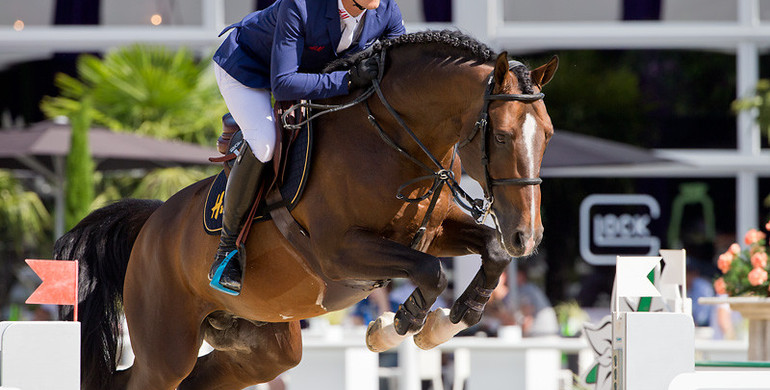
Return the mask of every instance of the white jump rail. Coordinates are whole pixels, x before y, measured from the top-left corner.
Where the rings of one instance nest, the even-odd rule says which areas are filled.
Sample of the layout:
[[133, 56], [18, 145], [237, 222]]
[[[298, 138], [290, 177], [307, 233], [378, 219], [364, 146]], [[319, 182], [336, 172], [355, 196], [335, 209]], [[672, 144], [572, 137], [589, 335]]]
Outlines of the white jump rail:
[[[770, 371], [762, 366], [738, 363], [729, 365], [716, 364], [711, 367], [696, 369], [694, 358], [695, 347], [693, 322], [691, 317], [689, 299], [685, 298], [684, 251], [661, 250], [661, 254], [666, 262], [666, 270], [655, 287], [647, 279], [647, 275], [660, 261], [661, 257], [617, 257], [616, 282], [612, 318], [612, 388], [622, 390], [642, 388], [654, 390], [707, 389], [747, 389], [770, 388]], [[657, 312], [625, 311], [620, 304], [622, 297], [640, 297], [645, 296], [660, 296], [669, 311]]]
[[6, 390], [16, 388], [23, 390], [76, 390], [80, 388], [80, 322], [42, 321], [38, 322], [20, 321], [0, 322], [0, 389]]
[[[543, 337], [511, 339], [491, 337], [456, 337], [437, 348], [442, 352], [453, 353], [460, 352], [464, 359], [455, 363], [455, 378], [445, 378], [449, 383], [459, 380], [468, 380], [466, 390], [492, 388], [485, 386], [489, 383], [500, 383], [507, 378], [514, 377], [507, 389], [545, 389], [557, 383], [556, 377], [544, 378], [536, 373], [544, 370], [553, 373], [560, 369], [562, 353], [580, 355], [580, 371], [586, 369], [585, 355], [592, 355], [591, 349], [584, 338]], [[399, 366], [380, 370], [377, 363], [378, 355], [366, 350], [364, 338], [365, 328], [348, 328], [341, 326], [331, 326], [321, 335], [311, 330], [303, 330], [303, 359], [299, 366], [286, 373], [287, 390], [300, 390], [312, 388], [321, 384], [311, 373], [334, 362], [333, 368], [324, 373], [323, 386], [329, 388], [359, 390], [372, 388], [385, 371], [397, 380], [399, 390], [420, 389], [422, 379], [420, 351], [409, 338], [397, 349]], [[745, 340], [695, 340], [695, 354], [711, 360], [733, 360], [746, 355], [748, 346]], [[130, 353], [130, 340], [125, 340], [124, 353]], [[129, 356], [124, 362], [123, 368], [129, 367], [133, 357]], [[203, 349], [202, 354], [208, 353], [209, 349]], [[494, 364], [485, 364], [491, 359]], [[339, 386], [326, 386], [331, 383]]]

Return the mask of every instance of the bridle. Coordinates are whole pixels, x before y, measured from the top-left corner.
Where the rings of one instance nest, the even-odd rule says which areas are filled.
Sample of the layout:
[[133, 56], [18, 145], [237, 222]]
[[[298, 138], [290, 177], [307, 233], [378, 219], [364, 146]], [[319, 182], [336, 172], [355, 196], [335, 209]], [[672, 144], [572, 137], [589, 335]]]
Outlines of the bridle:
[[[522, 186], [533, 185], [541, 185], [542, 179], [538, 177], [530, 178], [512, 178], [496, 179], [492, 178], [489, 172], [489, 154], [488, 154], [490, 134], [489, 125], [489, 106], [492, 101], [517, 101], [525, 103], [531, 103], [543, 99], [545, 95], [542, 92], [533, 94], [493, 94], [494, 82], [494, 71], [487, 77], [487, 85], [484, 96], [484, 105], [471, 133], [466, 139], [458, 143], [458, 149], [462, 148], [469, 144], [478, 134], [482, 134], [481, 147], [481, 160], [484, 170], [485, 182], [484, 186], [485, 200], [491, 206], [494, 200], [492, 193], [493, 187], [499, 185], [518, 185]], [[509, 61], [509, 70], [519, 66], [525, 66], [517, 61]], [[488, 215], [488, 209], [484, 211]]]
[[[492, 187], [500, 185], [517, 185], [521, 186], [538, 185], [542, 183], [542, 179], [538, 177], [532, 178], [515, 178], [493, 179], [489, 172], [489, 162], [488, 145], [490, 132], [489, 127], [489, 106], [492, 101], [517, 101], [525, 103], [531, 103], [545, 98], [543, 93], [529, 94], [493, 94], [494, 82], [494, 71], [487, 77], [487, 85], [484, 96], [484, 104], [482, 109], [471, 133], [465, 140], [455, 145], [449, 168], [444, 168], [441, 164], [424, 145], [385, 98], [380, 87], [380, 82], [384, 68], [385, 50], [382, 50], [379, 60], [380, 75], [373, 82], [372, 87], [387, 110], [436, 167], [438, 170], [433, 170], [395, 143], [392, 138], [388, 136], [376, 120], [370, 108], [368, 100], [364, 102], [370, 123], [377, 129], [381, 137], [387, 144], [406, 157], [432, 174], [412, 179], [398, 188], [397, 198], [410, 203], [417, 203], [432, 196], [430, 204], [423, 219], [421, 226], [412, 241], [411, 248], [417, 248], [427, 228], [427, 224], [440, 194], [441, 190], [445, 184], [449, 187], [457, 204], [471, 213], [477, 223], [482, 224], [489, 214], [494, 200]], [[474, 199], [463, 190], [454, 178], [452, 169], [458, 149], [467, 146], [478, 134], [482, 134], [481, 152], [485, 178], [484, 191], [485, 195], [484, 199]], [[414, 183], [431, 178], [435, 181], [429, 190], [421, 196], [412, 198], [403, 195], [403, 190]], [[512, 60], [509, 64], [509, 69], [518, 66], [524, 66], [519, 62]]]
[[[521, 186], [538, 185], [542, 183], [542, 179], [538, 177], [530, 178], [508, 178], [498, 179], [492, 178], [489, 172], [489, 106], [492, 101], [517, 101], [525, 103], [532, 103], [544, 98], [544, 93], [528, 94], [493, 94], [494, 82], [494, 71], [487, 77], [487, 85], [484, 96], [484, 105], [470, 135], [464, 140], [455, 144], [448, 170], [438, 160], [427, 148], [389, 103], [382, 92], [380, 85], [383, 76], [386, 50], [382, 49], [378, 58], [379, 75], [372, 82], [372, 86], [351, 102], [339, 105], [323, 105], [306, 102], [295, 104], [281, 116], [284, 128], [295, 129], [300, 128], [313, 119], [321, 115], [345, 109], [363, 102], [368, 114], [368, 119], [384, 141], [392, 148], [431, 174], [410, 180], [398, 188], [396, 198], [409, 203], [418, 203], [430, 197], [431, 201], [419, 229], [412, 240], [411, 247], [416, 248], [421, 241], [444, 184], [451, 190], [456, 203], [471, 214], [477, 223], [482, 224], [490, 212], [494, 200], [492, 187], [502, 185], [516, 185]], [[478, 134], [482, 134], [481, 151], [485, 179], [484, 188], [484, 199], [475, 199], [466, 193], [455, 179], [452, 168], [459, 149], [468, 145]], [[400, 126], [420, 148], [436, 169], [429, 166], [410, 154], [387, 134], [372, 113], [368, 100], [375, 92], [383, 105]], [[287, 124], [287, 118], [291, 112], [302, 107], [323, 110], [294, 125]], [[406, 188], [415, 183], [433, 178], [433, 184], [427, 192], [420, 196], [410, 198], [403, 193]], [[509, 61], [509, 69], [524, 65], [517, 61]]]

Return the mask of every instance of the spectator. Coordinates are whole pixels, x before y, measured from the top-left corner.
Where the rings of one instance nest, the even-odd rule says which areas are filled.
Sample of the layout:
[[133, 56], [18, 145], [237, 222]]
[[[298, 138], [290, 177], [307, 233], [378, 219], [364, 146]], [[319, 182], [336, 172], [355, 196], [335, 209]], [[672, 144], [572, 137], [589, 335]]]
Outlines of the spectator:
[[529, 281], [526, 266], [520, 262], [517, 271], [517, 289], [519, 305], [519, 309], [521, 313], [521, 321], [522, 333], [524, 337], [555, 335], [559, 335], [559, 326], [556, 314], [550, 302], [542, 290], [537, 286]]
[[732, 311], [729, 304], [725, 303], [716, 306], [715, 313], [712, 317], [711, 326], [714, 330], [714, 334], [713, 339], [718, 340], [732, 340], [739, 339], [734, 325], [742, 322], [742, 316], [737, 312]]
[[500, 327], [504, 326], [517, 325], [521, 326], [523, 337], [531, 337], [553, 335], [558, 335], [560, 330], [556, 314], [548, 299], [542, 290], [528, 279], [526, 266], [520, 263], [517, 272], [517, 290], [515, 298], [511, 297], [508, 281], [508, 270], [502, 274], [498, 285], [493, 292], [487, 305], [481, 322], [469, 332], [463, 332], [473, 334], [480, 331], [492, 336], [496, 336]]
[[484, 314], [480, 323], [480, 330], [491, 336], [496, 336], [500, 327], [505, 326], [518, 325], [517, 314], [509, 297], [510, 289], [508, 285], [508, 272], [506, 271], [501, 276], [498, 285], [493, 291], [489, 301], [486, 306]]
[[391, 283], [387, 286], [382, 288], [376, 289], [366, 298], [357, 303], [353, 308], [350, 314], [352, 321], [354, 325], [367, 325], [379, 317], [383, 313], [387, 311], [395, 312], [398, 309], [399, 303], [395, 301], [389, 296]]
[[687, 262], [687, 273], [686, 277], [687, 289], [687, 295], [692, 301], [692, 314], [694, 322], [696, 326], [709, 326], [712, 322], [712, 318], [715, 314], [716, 307], [712, 305], [702, 305], [698, 303], [698, 298], [703, 297], [714, 297], [715, 293], [711, 282], [703, 277], [698, 266], [697, 260], [688, 257]]

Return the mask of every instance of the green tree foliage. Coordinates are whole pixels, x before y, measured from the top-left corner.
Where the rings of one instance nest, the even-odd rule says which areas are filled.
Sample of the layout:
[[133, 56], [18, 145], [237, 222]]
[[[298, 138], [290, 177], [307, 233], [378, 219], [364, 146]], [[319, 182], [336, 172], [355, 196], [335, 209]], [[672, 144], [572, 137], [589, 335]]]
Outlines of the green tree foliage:
[[[762, 133], [770, 140], [770, 79], [761, 79], [758, 82], [752, 94], [746, 97], [734, 101], [731, 106], [734, 112], [747, 111], [756, 110], [756, 121]], [[770, 209], [770, 195], [767, 195], [762, 202], [765, 209]]]
[[[729, 110], [735, 88], [734, 57], [726, 54], [691, 51], [661, 50], [596, 51], [559, 51], [560, 66], [552, 82], [545, 87], [546, 101], [555, 128], [627, 143], [646, 148], [725, 148], [735, 144], [735, 122]], [[550, 52], [542, 56], [527, 56], [533, 66], [542, 64], [554, 54]]]
[[166, 139], [175, 139], [202, 144], [212, 144], [221, 130], [220, 115], [227, 111], [209, 67], [210, 61], [196, 62], [191, 52], [185, 48], [175, 52], [165, 47], [141, 45], [132, 45], [109, 53], [102, 59], [88, 55], [80, 56], [77, 67], [79, 79], [63, 74], [57, 75], [55, 82], [61, 92], [61, 96], [44, 98], [41, 108], [50, 117], [61, 115], [67, 116], [82, 105], [81, 100], [86, 94], [93, 97], [92, 117], [95, 123], [120, 131], [129, 131]]
[[[0, 308], [7, 302], [9, 292], [16, 282], [15, 275], [18, 269], [24, 265], [23, 261], [26, 257], [39, 256], [49, 251], [43, 248], [50, 248], [50, 224], [51, 218], [44, 204], [35, 192], [26, 190], [20, 181], [14, 178], [10, 171], [0, 170], [0, 260]], [[5, 319], [5, 313], [0, 313], [0, 319]]]
[[70, 149], [66, 162], [65, 213], [65, 221], [67, 230], [73, 227], [89, 213], [94, 197], [94, 178], [95, 165], [89, 150], [88, 136], [91, 123], [91, 96], [85, 96], [82, 100], [79, 110], [73, 113], [70, 119], [72, 127]]
[[[78, 78], [62, 74], [57, 75], [55, 83], [60, 90], [60, 96], [45, 98], [40, 107], [50, 117], [62, 115], [69, 116], [84, 109], [84, 97], [91, 96], [90, 113], [94, 123], [118, 131], [132, 132], [162, 139], [174, 139], [212, 146], [221, 131], [221, 114], [227, 111], [207, 60], [197, 62], [191, 51], [184, 49], [173, 51], [164, 47], [141, 45], [134, 45], [110, 52], [102, 59], [87, 54], [78, 58]], [[172, 168], [168, 170], [160, 169], [138, 177], [124, 173], [109, 176], [96, 173], [98, 194], [90, 207], [95, 208], [128, 196], [146, 198], [166, 199], [183, 187], [212, 174], [217, 169]]]
[[42, 201], [35, 192], [25, 190], [21, 183], [8, 171], [0, 170], [0, 237], [4, 237], [0, 245], [3, 252], [11, 252], [21, 255], [26, 248], [32, 248], [45, 239], [49, 232], [51, 217]]
[[98, 194], [94, 200], [91, 208], [95, 209], [126, 197], [166, 200], [184, 187], [215, 174], [220, 170], [221, 166], [217, 165], [203, 169], [174, 167], [154, 170], [139, 177], [128, 175], [114, 175], [106, 176], [102, 173], [96, 173]]
[[735, 101], [732, 104], [733, 110], [737, 112], [742, 111], [746, 111], [757, 110], [757, 115], [756, 119], [761, 131], [770, 139], [770, 79], [763, 79], [758, 82], [752, 95]]
[[[622, 142], [638, 144], [642, 136], [644, 111], [649, 110], [649, 105], [643, 101], [639, 85], [639, 77], [632, 67], [622, 61], [622, 54], [617, 52], [583, 51], [567, 51], [559, 53], [560, 63], [554, 78], [545, 88], [547, 106], [555, 128]], [[552, 53], [548, 53], [545, 57], [535, 57], [530, 62], [532, 67], [545, 63]]]
[[[190, 184], [196, 182], [205, 178], [216, 172], [209, 170], [203, 170], [183, 168], [175, 167], [177, 168], [158, 169], [148, 174], [134, 190], [132, 197], [141, 198], [152, 198], [165, 200], [169, 198], [181, 189]], [[213, 170], [218, 171], [221, 166], [216, 166]]]

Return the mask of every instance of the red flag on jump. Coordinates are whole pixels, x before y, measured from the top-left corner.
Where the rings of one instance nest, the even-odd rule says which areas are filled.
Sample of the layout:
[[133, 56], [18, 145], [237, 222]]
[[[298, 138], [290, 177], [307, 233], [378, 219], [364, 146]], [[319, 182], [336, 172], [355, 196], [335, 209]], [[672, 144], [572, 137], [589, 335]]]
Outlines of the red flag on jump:
[[27, 259], [26, 262], [41, 279], [42, 283], [32, 294], [26, 301], [27, 304], [43, 304], [74, 305], [74, 321], [77, 321], [78, 281], [78, 261], [44, 260], [37, 260]]

